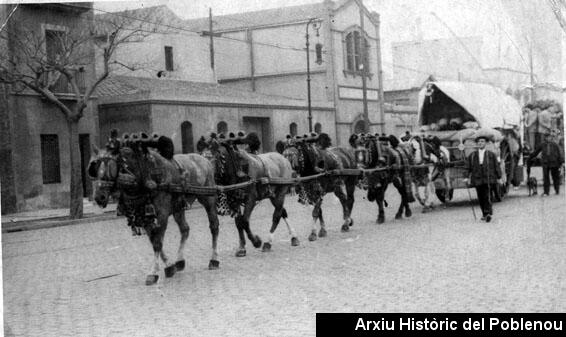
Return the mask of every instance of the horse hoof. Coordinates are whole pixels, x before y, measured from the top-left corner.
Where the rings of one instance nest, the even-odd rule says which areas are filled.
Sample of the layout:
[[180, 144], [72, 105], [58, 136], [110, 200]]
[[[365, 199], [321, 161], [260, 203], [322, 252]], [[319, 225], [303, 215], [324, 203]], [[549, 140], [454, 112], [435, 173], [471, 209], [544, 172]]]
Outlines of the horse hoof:
[[237, 257], [245, 257], [246, 255], [246, 251], [245, 249], [241, 249], [237, 251], [235, 255]]
[[377, 224], [383, 224], [385, 220], [384, 219], [383, 217], [378, 217], [377, 222], [376, 220]]
[[326, 229], [322, 228], [319, 231], [318, 236], [322, 238], [322, 237], [326, 237], [327, 236], [327, 232]]
[[299, 246], [299, 242], [298, 238], [294, 237], [292, 237], [291, 241], [291, 245], [294, 246]]
[[145, 283], [147, 286], [155, 284], [158, 280], [159, 276], [157, 275], [148, 275]]
[[210, 270], [214, 270], [219, 269], [219, 261], [215, 260], [210, 260], [209, 263], [208, 269]]
[[402, 219], [402, 214], [396, 214], [395, 219], [400, 220], [398, 219]]
[[352, 227], [354, 225], [354, 221], [355, 220], [351, 219], [350, 220], [349, 226]]
[[175, 267], [177, 271], [181, 271], [184, 270], [185, 266], [185, 260], [180, 260], [175, 262]]
[[317, 238], [316, 233], [312, 233], [312, 231], [309, 236], [309, 241], [316, 241], [316, 240], [318, 237]]
[[168, 278], [172, 277], [175, 273], [176, 271], [176, 269], [175, 265], [170, 265], [172, 266], [169, 266], [164, 269], [165, 275]]
[[271, 250], [271, 243], [267, 242], [265, 242], [263, 243], [262, 252], [270, 252]]
[[254, 239], [252, 243], [255, 248], [260, 248], [262, 244], [262, 241], [259, 236], [256, 235], [255, 237], [254, 235]]
[[349, 230], [349, 226], [347, 225], [343, 225], [341, 228], [341, 232], [348, 232]]
[[412, 215], [412, 211], [410, 210], [406, 210], [405, 215], [407, 217], [411, 217]]

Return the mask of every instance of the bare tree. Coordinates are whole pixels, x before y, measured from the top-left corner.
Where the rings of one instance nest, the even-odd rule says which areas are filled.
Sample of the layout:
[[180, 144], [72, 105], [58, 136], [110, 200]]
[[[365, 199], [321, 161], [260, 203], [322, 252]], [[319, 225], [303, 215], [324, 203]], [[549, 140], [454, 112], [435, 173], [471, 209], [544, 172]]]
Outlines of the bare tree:
[[[0, 33], [0, 39], [4, 39], [3, 44], [9, 46], [0, 50], [0, 82], [10, 84], [13, 91], [32, 91], [38, 94], [57, 107], [66, 120], [68, 129], [71, 173], [70, 186], [70, 218], [79, 218], [83, 216], [81, 168], [78, 127], [79, 122], [96, 89], [110, 74], [115, 67], [125, 67], [135, 71], [136, 66], [123, 61], [116, 59], [116, 51], [125, 44], [140, 42], [151, 34], [159, 32], [161, 26], [158, 19], [150, 12], [127, 11], [119, 14], [111, 14], [93, 17], [92, 10], [84, 14], [78, 21], [75, 13], [73, 19], [63, 23], [65, 29], [54, 31], [42, 31], [38, 23], [21, 20], [14, 21]], [[94, 75], [94, 79], [83, 81], [86, 69], [93, 64], [95, 52], [100, 57], [101, 71]], [[62, 100], [61, 91], [61, 83], [65, 84], [66, 97]], [[72, 98], [69, 105], [69, 92]]]

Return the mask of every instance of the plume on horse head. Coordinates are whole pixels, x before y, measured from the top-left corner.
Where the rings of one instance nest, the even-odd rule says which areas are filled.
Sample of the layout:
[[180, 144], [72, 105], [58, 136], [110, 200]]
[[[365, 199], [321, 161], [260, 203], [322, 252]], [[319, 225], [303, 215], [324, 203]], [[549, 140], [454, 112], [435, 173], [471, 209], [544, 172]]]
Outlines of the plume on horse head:
[[279, 140], [279, 141], [276, 142], [275, 148], [278, 153], [283, 154], [284, 151], [286, 146], [284, 141]]
[[250, 132], [246, 137], [242, 139], [242, 143], [247, 144], [249, 147], [250, 152], [254, 153], [258, 151], [259, 151], [261, 144], [259, 137], [256, 132]]
[[157, 143], [157, 149], [160, 154], [165, 158], [169, 160], [173, 159], [174, 151], [174, 146], [173, 142], [171, 138], [164, 136], [162, 136], [158, 138]]
[[356, 148], [358, 144], [359, 138], [358, 134], [352, 134], [349, 138], [348, 142], [352, 148]]
[[324, 133], [321, 133], [318, 137], [317, 143], [320, 147], [322, 149], [326, 149], [331, 146], [332, 146], [332, 143], [330, 138], [328, 134]]

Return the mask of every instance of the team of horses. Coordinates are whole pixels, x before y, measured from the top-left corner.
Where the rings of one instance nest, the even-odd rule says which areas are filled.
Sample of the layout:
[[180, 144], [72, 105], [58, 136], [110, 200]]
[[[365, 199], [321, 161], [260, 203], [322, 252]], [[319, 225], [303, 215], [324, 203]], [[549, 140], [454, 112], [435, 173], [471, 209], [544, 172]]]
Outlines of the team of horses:
[[[312, 241], [327, 235], [322, 208], [323, 199], [327, 193], [334, 193], [342, 205], [343, 215], [342, 231], [347, 232], [354, 223], [352, 212], [356, 186], [362, 186], [368, 190], [367, 199], [378, 204], [377, 224], [385, 222], [385, 191], [391, 183], [401, 195], [401, 202], [395, 218], [410, 217], [412, 213], [409, 204], [417, 199], [423, 206], [423, 211], [430, 209], [431, 170], [427, 164], [437, 162], [442, 155], [434, 144], [417, 137], [401, 143], [393, 136], [386, 137], [368, 134], [354, 134], [349, 138], [350, 147], [332, 146], [330, 137], [325, 133], [293, 137], [277, 142], [275, 152], [258, 153], [261, 144], [257, 134], [211, 134], [201, 138], [197, 144], [198, 153], [174, 154], [172, 139], [164, 136], [139, 134], [125, 135], [119, 139], [114, 131], [104, 149], [93, 148], [94, 155], [88, 166], [88, 172], [94, 183], [93, 201], [105, 208], [111, 196], [118, 199], [118, 210], [125, 216], [134, 234], [144, 230], [153, 246], [154, 258], [145, 284], [150, 285], [157, 283], [161, 259], [165, 266], [164, 271], [166, 278], [185, 268], [183, 253], [190, 229], [185, 216], [187, 206], [198, 200], [207, 213], [212, 240], [212, 252], [208, 269], [219, 269], [217, 246], [219, 231], [219, 215], [233, 216], [239, 235], [239, 245], [235, 256], [242, 257], [246, 255], [246, 236], [254, 247], [267, 251], [271, 250], [275, 231], [282, 219], [286, 223], [293, 247], [299, 245], [299, 239], [284, 206], [286, 197], [292, 190], [299, 194], [299, 202], [312, 205], [312, 229], [308, 239]], [[269, 237], [264, 241], [250, 229], [250, 219], [257, 202], [268, 198], [274, 207]], [[168, 221], [171, 214], [180, 228], [181, 238], [174, 263], [164, 254], [163, 241]], [[424, 197], [418, 191], [424, 188]]]

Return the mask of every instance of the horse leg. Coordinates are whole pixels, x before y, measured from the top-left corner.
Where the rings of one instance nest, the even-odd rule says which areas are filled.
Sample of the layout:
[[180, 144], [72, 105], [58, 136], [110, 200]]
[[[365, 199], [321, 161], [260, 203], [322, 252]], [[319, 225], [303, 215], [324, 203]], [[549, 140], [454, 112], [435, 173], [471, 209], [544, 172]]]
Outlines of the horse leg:
[[[146, 278], [146, 285], [152, 285], [156, 283], [159, 277], [158, 275], [159, 269], [159, 259], [161, 258], [167, 266], [167, 259], [163, 251], [163, 239], [164, 235], [167, 225], [167, 216], [158, 216], [157, 221], [157, 226], [151, 228], [147, 227], [146, 230], [154, 252], [154, 261], [151, 268], [150, 274]], [[170, 272], [171, 268], [167, 271]]]
[[[274, 234], [282, 217], [287, 219], [287, 212], [283, 206], [285, 197], [285, 191], [281, 189], [277, 189], [275, 196], [269, 199], [274, 207], [274, 210], [272, 218], [272, 225], [270, 229], [270, 233], [267, 241], [263, 245], [262, 251], [265, 252], [271, 251], [272, 241], [273, 243]], [[291, 238], [291, 244], [296, 247], [299, 243], [298, 239], [294, 230], [285, 219]]]
[[334, 191], [336, 196], [339, 200], [342, 206], [343, 210], [343, 218], [344, 222], [341, 228], [342, 233], [343, 232], [347, 232], [349, 231], [350, 217], [348, 206], [348, 202], [345, 187], [345, 185], [342, 181], [341, 183]]
[[246, 256], [246, 251], [245, 246], [246, 242], [245, 240], [244, 231], [243, 216], [239, 213], [235, 218], [235, 223], [238, 231], [239, 239], [239, 247], [236, 253], [236, 257], [242, 257]]
[[384, 198], [385, 192], [387, 188], [387, 185], [384, 185], [384, 186], [377, 188], [376, 195], [376, 201], [378, 205], [378, 213], [377, 224], [383, 224], [385, 220], [384, 205]]
[[240, 216], [240, 223], [248, 238], [256, 249], [262, 246], [262, 242], [261, 238], [257, 235], [253, 234], [250, 228], [249, 221], [254, 208], [256, 204], [256, 198], [252, 196], [252, 197], [247, 200], [245, 205], [243, 215]]
[[[321, 224], [321, 231], [322, 231], [324, 224], [322, 216], [322, 210], [321, 205], [323, 200], [321, 197], [315, 204], [312, 213], [312, 220], [313, 218], [312, 224], [311, 233], [308, 238], [309, 241], [317, 241], [316, 224], [317, 220], [320, 220]], [[324, 230], [324, 234], [326, 235], [326, 230]]]
[[214, 270], [219, 268], [219, 262], [218, 257], [217, 244], [219, 233], [219, 223], [217, 211], [216, 206], [216, 196], [210, 196], [199, 199], [199, 201], [204, 207], [207, 213], [212, 240], [212, 254], [211, 258], [209, 262], [209, 270]]
[[345, 181], [347, 181], [346, 188], [346, 193], [347, 199], [346, 204], [348, 212], [347, 214], [349, 221], [349, 227], [353, 226], [354, 222], [354, 221], [351, 217], [352, 212], [355, 199], [354, 194], [355, 194], [356, 182], [355, 178], [349, 178]]
[[402, 219], [402, 213], [404, 208], [405, 200], [405, 193], [403, 184], [401, 183], [399, 179], [394, 179], [393, 184], [394, 186], [398, 191], [401, 196], [401, 201], [400, 206], [395, 216], [395, 219]]
[[[182, 271], [185, 267], [185, 260], [183, 254], [184, 248], [190, 232], [190, 228], [186, 221], [185, 215], [184, 211], [180, 211], [173, 214], [173, 216], [179, 227], [180, 232], [181, 236], [180, 243], [177, 254], [177, 258], [175, 263], [175, 267], [177, 271]], [[162, 253], [162, 258], [164, 256]]]

